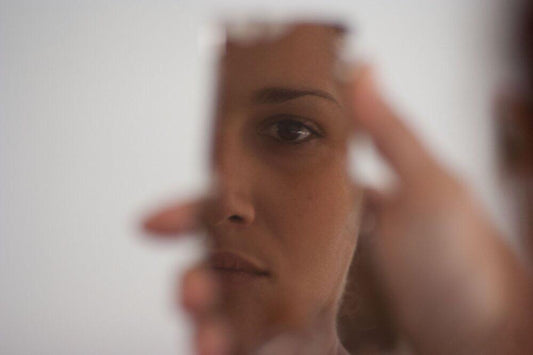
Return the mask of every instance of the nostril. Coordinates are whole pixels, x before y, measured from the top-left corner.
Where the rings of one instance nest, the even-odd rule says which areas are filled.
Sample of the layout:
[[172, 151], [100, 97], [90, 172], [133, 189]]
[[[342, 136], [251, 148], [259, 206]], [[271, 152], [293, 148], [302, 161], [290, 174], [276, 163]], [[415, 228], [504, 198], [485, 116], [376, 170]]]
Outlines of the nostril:
[[234, 223], [242, 223], [244, 222], [244, 218], [238, 215], [233, 215], [228, 218], [229, 220], [230, 221]]

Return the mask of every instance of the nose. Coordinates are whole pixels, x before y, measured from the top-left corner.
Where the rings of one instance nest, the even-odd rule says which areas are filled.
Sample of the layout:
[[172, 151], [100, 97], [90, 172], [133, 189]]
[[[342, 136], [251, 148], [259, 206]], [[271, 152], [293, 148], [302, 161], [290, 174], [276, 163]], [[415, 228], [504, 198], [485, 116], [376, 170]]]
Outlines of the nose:
[[213, 226], [226, 225], [241, 225], [243, 226], [252, 224], [255, 218], [255, 209], [247, 196], [234, 189], [223, 187], [219, 185], [219, 190], [215, 192], [210, 211], [210, 221]]
[[213, 194], [212, 205], [210, 209], [210, 223], [213, 225], [241, 225], [243, 226], [252, 224], [255, 218], [255, 209], [252, 200], [252, 189], [253, 181], [252, 162], [244, 147], [241, 147], [236, 139], [228, 139], [231, 137], [222, 137], [218, 141], [215, 147], [215, 151], [213, 163], [214, 169]]

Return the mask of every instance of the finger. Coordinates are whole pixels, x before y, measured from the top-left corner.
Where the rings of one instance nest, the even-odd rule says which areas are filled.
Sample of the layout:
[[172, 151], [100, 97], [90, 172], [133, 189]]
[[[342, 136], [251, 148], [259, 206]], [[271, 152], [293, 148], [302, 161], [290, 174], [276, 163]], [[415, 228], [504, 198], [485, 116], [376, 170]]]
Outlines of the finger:
[[200, 217], [202, 210], [203, 203], [199, 201], [192, 201], [194, 202], [181, 203], [165, 207], [147, 217], [144, 222], [143, 225], [144, 230], [152, 234], [160, 236], [176, 236], [197, 229], [200, 225]]
[[402, 179], [416, 179], [424, 175], [424, 171], [434, 167], [434, 161], [420, 142], [402, 121], [401, 119], [384, 100], [380, 94], [375, 84], [371, 69], [367, 67], [359, 71], [352, 90], [351, 108], [356, 126], [367, 132], [372, 138], [378, 150], [386, 158]]
[[183, 275], [180, 286], [181, 300], [181, 304], [184, 309], [197, 319], [205, 318], [213, 310], [217, 300], [218, 289], [217, 284], [215, 279], [205, 265], [202, 264], [190, 269]]
[[197, 353], [201, 355], [218, 355], [229, 354], [231, 341], [230, 340], [230, 334], [228, 324], [217, 318], [212, 318], [199, 324], [196, 335], [196, 342]]
[[219, 288], [215, 279], [205, 264], [201, 264], [190, 269], [184, 274], [181, 284], [181, 303], [185, 310], [192, 316], [196, 331], [195, 343], [198, 354], [229, 354], [230, 342], [229, 324], [223, 320], [217, 310], [218, 295]]

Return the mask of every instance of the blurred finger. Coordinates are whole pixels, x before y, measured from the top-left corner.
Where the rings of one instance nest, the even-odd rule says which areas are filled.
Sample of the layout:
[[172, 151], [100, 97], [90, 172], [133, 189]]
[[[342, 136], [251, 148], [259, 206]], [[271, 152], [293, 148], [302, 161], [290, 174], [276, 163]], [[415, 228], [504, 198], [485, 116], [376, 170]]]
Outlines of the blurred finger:
[[194, 230], [200, 226], [200, 219], [203, 203], [200, 201], [192, 201], [194, 202], [180, 203], [165, 207], [153, 213], [144, 220], [143, 229], [152, 234], [159, 236], [176, 236]]
[[230, 353], [230, 333], [227, 324], [218, 318], [212, 318], [201, 323], [197, 329], [196, 340], [196, 347], [199, 355], [222, 355]]
[[213, 309], [217, 299], [217, 286], [216, 281], [204, 264], [202, 264], [188, 270], [183, 276], [180, 286], [181, 300], [181, 306], [192, 315], [197, 318], [203, 317]]
[[229, 325], [221, 319], [221, 315], [217, 311], [216, 306], [218, 299], [218, 286], [215, 279], [205, 264], [200, 264], [186, 272], [182, 278], [181, 287], [181, 304], [185, 309], [193, 318], [196, 331], [195, 345], [197, 350], [197, 354], [203, 354], [208, 355], [213, 354], [229, 354], [230, 338]]
[[352, 111], [356, 125], [366, 131], [372, 138], [379, 151], [390, 163], [402, 179], [416, 179], [424, 175], [424, 171], [434, 167], [433, 160], [421, 143], [402, 121], [400, 117], [389, 107], [381, 96], [375, 84], [371, 69], [367, 67], [358, 71], [358, 76], [352, 90]]

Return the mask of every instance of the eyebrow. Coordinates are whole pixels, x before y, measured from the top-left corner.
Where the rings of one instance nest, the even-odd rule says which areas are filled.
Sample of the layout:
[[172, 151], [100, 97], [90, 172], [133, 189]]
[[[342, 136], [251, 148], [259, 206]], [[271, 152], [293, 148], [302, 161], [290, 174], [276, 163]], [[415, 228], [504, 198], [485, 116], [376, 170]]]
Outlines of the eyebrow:
[[291, 100], [306, 96], [312, 96], [321, 98], [332, 102], [340, 106], [338, 102], [332, 95], [325, 91], [317, 89], [295, 89], [283, 87], [268, 87], [259, 90], [254, 93], [253, 98], [253, 103], [264, 104], [276, 104], [285, 102]]

